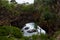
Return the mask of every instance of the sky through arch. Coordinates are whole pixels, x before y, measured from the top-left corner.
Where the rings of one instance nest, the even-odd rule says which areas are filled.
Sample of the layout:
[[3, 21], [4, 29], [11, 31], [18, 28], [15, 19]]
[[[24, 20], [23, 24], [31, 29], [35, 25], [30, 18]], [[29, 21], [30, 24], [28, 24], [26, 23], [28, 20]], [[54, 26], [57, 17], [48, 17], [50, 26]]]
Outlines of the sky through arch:
[[[17, 0], [15, 1], [19, 4], [27, 3], [28, 1], [29, 4], [33, 4], [34, 2], [34, 0]], [[10, 1], [12, 0], [8, 0]]]

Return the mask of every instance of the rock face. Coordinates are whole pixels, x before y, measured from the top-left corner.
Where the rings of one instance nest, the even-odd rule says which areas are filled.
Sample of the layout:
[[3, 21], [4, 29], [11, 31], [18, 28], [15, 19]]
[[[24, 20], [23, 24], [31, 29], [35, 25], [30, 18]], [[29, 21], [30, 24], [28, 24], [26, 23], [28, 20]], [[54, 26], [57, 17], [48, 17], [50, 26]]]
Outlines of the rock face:
[[[24, 24], [31, 22], [39, 22], [39, 14], [35, 13], [23, 12], [22, 14], [21, 12], [17, 20], [13, 21], [12, 24], [13, 25], [15, 25], [21, 27], [19, 28], [23, 27]], [[17, 23], [15, 24], [13, 23]], [[17, 24], [18, 23], [18, 25]]]
[[60, 40], [60, 34], [59, 34], [56, 39], [56, 40]]
[[[1, 7], [0, 10], [1, 11], [0, 14], [0, 25], [10, 25], [15, 26], [21, 28], [22, 28], [24, 24], [31, 22], [37, 22], [39, 26], [40, 26], [45, 30], [46, 30], [48, 34], [49, 29], [50, 29], [50, 33], [52, 30], [51, 31], [52, 28], [49, 28], [48, 30], [48, 26], [47, 28], [46, 25], [48, 23], [42, 22], [40, 20], [40, 14], [35, 11], [36, 12], [21, 12], [18, 10], [19, 11], [19, 15], [15, 16], [16, 15], [12, 15], [16, 12], [14, 10], [13, 13], [12, 13], [5, 8], [6, 7]], [[18, 7], [18, 9], [19, 9], [19, 8]], [[55, 28], [53, 28], [53, 29], [54, 29]]]
[[[12, 9], [10, 9], [4, 6], [0, 5], [0, 24], [2, 26], [2, 25], [12, 25], [12, 26], [16, 26], [16, 27], [22, 28], [24, 24], [29, 23], [29, 22], [37, 22], [39, 26], [41, 26], [43, 29], [46, 30], [46, 32], [51, 34], [52, 33], [57, 30], [58, 28], [60, 28], [60, 19], [54, 20], [52, 22], [49, 22], [47, 23], [47, 21], [46, 20], [42, 20], [42, 19], [45, 19], [43, 18], [41, 19], [41, 17], [42, 16], [41, 13], [38, 12], [38, 10], [36, 10], [34, 5], [34, 11], [32, 11], [32, 8], [29, 11], [24, 11], [24, 10], [23, 11], [21, 10], [21, 5], [19, 5], [17, 4], [17, 6], [16, 7], [13, 7], [11, 5]], [[58, 11], [59, 10], [59, 0], [58, 1], [57, 3], [58, 4], [56, 8], [56, 10], [53, 7], [54, 11]], [[19, 13], [19, 15], [16, 16], [15, 13]], [[58, 18], [60, 17], [60, 14], [59, 15], [60, 11], [58, 12], [59, 17], [57, 17]], [[36, 7], [37, 8], [40, 5], [37, 3], [38, 5]], [[54, 3], [53, 5], [55, 5]], [[51, 7], [52, 7], [52, 4]], [[50, 23], [48, 24], [48, 23]], [[16, 11], [17, 11], [17, 12]], [[42, 14], [43, 14], [43, 13]], [[57, 16], [57, 15], [56, 15]], [[51, 32], [51, 33], [50, 32]]]
[[34, 27], [35, 23], [29, 23], [25, 24], [25, 25], [22, 29], [24, 37], [25, 36], [27, 36], [38, 35], [36, 34], [40, 35], [40, 33], [46, 34], [46, 31], [41, 28], [37, 25], [37, 29]]

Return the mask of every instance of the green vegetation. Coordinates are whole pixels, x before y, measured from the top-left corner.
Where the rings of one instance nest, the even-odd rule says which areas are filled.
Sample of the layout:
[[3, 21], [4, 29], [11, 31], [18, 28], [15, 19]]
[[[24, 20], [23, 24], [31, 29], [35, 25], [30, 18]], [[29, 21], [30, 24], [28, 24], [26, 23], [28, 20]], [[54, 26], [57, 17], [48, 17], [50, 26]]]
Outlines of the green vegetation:
[[12, 37], [21, 38], [22, 36], [22, 34], [20, 30], [21, 29], [11, 26], [12, 27], [8, 26], [0, 26], [0, 36], [7, 36]]
[[[23, 4], [19, 4], [15, 3], [11, 2], [13, 3], [10, 3], [6, 0], [0, 0], [0, 40], [17, 40], [15, 39], [20, 40], [27, 40], [31, 38], [34, 40], [38, 40], [36, 39], [40, 40], [38, 39], [45, 40], [53, 40], [57, 39], [55, 40], [59, 39], [56, 37], [60, 37], [59, 34], [60, 36], [60, 32], [57, 31], [60, 31], [60, 7], [59, 9], [60, 5], [58, 4], [60, 4], [59, 0], [35, 0], [34, 3], [34, 4], [27, 5]], [[32, 22], [30, 21], [34, 22], [40, 26], [44, 29], [45, 29], [48, 35], [42, 35], [44, 34], [38, 35], [34, 35], [31, 37], [23, 37], [21, 30], [20, 30], [25, 23], [30, 22]], [[35, 28], [38, 28], [36, 26], [35, 24]], [[9, 26], [7, 26], [8, 24]], [[10, 25], [11, 25], [12, 26], [10, 26]], [[56, 32], [56, 33], [55, 34], [55, 32]], [[52, 36], [52, 34], [53, 34], [53, 35]]]
[[55, 39], [58, 35], [58, 33], [60, 34], [60, 32], [59, 32], [56, 32], [54, 36], [53, 34], [52, 37], [50, 37], [47, 35], [46, 34], [34, 35], [30, 37], [24, 37], [22, 34], [22, 33], [19, 28], [12, 26], [0, 26], [0, 40], [17, 40], [15, 39], [20, 40], [30, 40], [28, 39], [37, 40], [55, 40]]
[[0, 40], [15, 40], [15, 38], [13, 37], [7, 38], [9, 37], [4, 36], [0, 36]]

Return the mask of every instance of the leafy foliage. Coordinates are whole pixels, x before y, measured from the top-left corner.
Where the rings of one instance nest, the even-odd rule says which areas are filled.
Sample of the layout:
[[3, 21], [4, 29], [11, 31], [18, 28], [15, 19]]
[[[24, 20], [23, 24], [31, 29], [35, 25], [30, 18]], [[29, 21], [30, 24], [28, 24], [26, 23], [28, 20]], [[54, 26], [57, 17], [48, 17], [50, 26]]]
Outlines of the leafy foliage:
[[[44, 40], [55, 40], [55, 38], [53, 36], [48, 38], [48, 35], [42, 34], [38, 35], [34, 35], [30, 37], [24, 37], [22, 34], [22, 33], [19, 28], [11, 26], [0, 26], [0, 40], [17, 40], [15, 39], [20, 40], [31, 40], [29, 39], [35, 40], [39, 40], [37, 39]], [[4, 31], [3, 32], [3, 30], [4, 30]]]
[[0, 36], [0, 40], [15, 40], [15, 38], [13, 37], [7, 38], [9, 37], [4, 36]]
[[[35, 22], [40, 25], [39, 26], [40, 26], [47, 31], [48, 34], [51, 34], [60, 29], [60, 8], [59, 8], [60, 7], [59, 5], [60, 3], [59, 0], [35, 0], [36, 3], [30, 5], [24, 5], [24, 4], [21, 5], [21, 4], [15, 4], [15, 3], [11, 3], [9, 4], [9, 2], [7, 0], [0, 0], [0, 25], [10, 25], [11, 24], [12, 25], [12, 22], [14, 25], [17, 25], [18, 27], [21, 27], [22, 24], [25, 24], [26, 22], [31, 22], [32, 21]], [[14, 40], [15, 38], [21, 38], [20, 40], [26, 40], [29, 39], [28, 37], [22, 37], [22, 34], [19, 28], [13, 27], [13, 26], [10, 27], [10, 26], [0, 26], [0, 38], [1, 40], [9, 40], [11, 38], [11, 40]], [[42, 34], [42, 35], [39, 36], [38, 35], [35, 35], [32, 37], [33, 40], [36, 40], [38, 39], [41, 38], [41, 40], [54, 40], [54, 38], [53, 37], [51, 37], [48, 39], [48, 37], [45, 35]], [[35, 24], [35, 27], [37, 28]], [[26, 19], [26, 22], [25, 22]], [[8, 36], [8, 37], [5, 36]], [[10, 38], [7, 38], [10, 37]], [[22, 15], [22, 14], [24, 14]], [[22, 21], [24, 21], [22, 22]], [[15, 23], [15, 22], [17, 22]], [[3, 37], [1, 38], [1, 37]], [[31, 14], [31, 15], [30, 15]], [[28, 21], [29, 20], [29, 21]], [[14, 22], [14, 23], [13, 22]], [[20, 25], [21, 24], [21, 25]], [[21, 37], [22, 37], [22, 38]]]
[[19, 9], [23, 12], [33, 12], [34, 11], [34, 7], [31, 3], [31, 5], [22, 5], [21, 9]]
[[22, 37], [22, 34], [20, 30], [21, 29], [11, 26], [12, 27], [8, 26], [0, 26], [0, 36], [7, 36], [11, 37], [12, 36], [18, 38]]

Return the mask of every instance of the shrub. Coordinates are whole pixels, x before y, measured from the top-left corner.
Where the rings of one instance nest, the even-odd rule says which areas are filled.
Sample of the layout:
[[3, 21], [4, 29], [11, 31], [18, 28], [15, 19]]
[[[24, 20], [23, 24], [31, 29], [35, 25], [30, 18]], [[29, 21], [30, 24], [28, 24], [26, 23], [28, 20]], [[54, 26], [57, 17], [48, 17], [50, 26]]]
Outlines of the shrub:
[[30, 37], [24, 37], [21, 39], [28, 40], [29, 40]]
[[48, 40], [48, 36], [44, 34], [41, 34], [40, 37], [41, 40]]
[[11, 37], [12, 36], [18, 38], [22, 37], [22, 34], [19, 28], [11, 26], [12, 27], [8, 26], [0, 26], [0, 36], [7, 36]]
[[9, 31], [10, 28], [4, 26], [0, 26], [0, 36], [5, 36], [9, 35], [10, 29]]
[[12, 35], [17, 38], [18, 38], [22, 37], [22, 33], [19, 28], [13, 27], [11, 27], [11, 35]]
[[48, 37], [48, 35], [42, 34], [38, 35], [34, 35], [32, 36], [32, 40], [55, 40], [55, 38], [53, 37]]
[[9, 39], [5, 36], [0, 36], [0, 40], [7, 40]]
[[13, 37], [9, 38], [5, 36], [0, 36], [0, 40], [15, 40], [15, 38]]
[[33, 35], [32, 38], [33, 40], [37, 40], [40, 39], [39, 36], [40, 35]]

